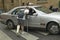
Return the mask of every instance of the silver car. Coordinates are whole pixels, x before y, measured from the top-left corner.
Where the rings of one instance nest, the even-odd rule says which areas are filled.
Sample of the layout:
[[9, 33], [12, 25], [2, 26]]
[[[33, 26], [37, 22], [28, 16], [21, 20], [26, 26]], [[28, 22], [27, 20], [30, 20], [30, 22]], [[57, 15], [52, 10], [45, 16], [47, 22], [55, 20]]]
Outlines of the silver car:
[[[28, 15], [28, 20], [25, 20], [24, 23], [25, 28], [27, 26], [27, 22], [28, 22], [28, 26], [31, 27], [37, 27], [42, 28], [46, 28], [46, 31], [47, 29], [50, 33], [54, 34], [58, 34], [60, 30], [60, 12], [53, 12], [46, 8], [47, 7], [39, 6], [29, 6], [27, 7], [32, 8], [33, 12], [34, 11], [32, 15]], [[18, 18], [17, 12], [18, 12], [22, 13], [24, 10], [26, 6], [18, 6], [20, 7], [16, 7], [5, 13], [2, 13], [0, 16], [1, 21], [0, 19], [0, 21], [6, 24], [8, 26], [6, 27], [12, 28], [16, 25], [18, 24], [17, 16]]]

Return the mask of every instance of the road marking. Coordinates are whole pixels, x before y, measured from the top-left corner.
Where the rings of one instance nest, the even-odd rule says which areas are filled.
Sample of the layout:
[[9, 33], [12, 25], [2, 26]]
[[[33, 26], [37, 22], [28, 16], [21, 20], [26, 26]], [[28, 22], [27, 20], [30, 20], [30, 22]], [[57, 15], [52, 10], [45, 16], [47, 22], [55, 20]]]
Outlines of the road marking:
[[43, 35], [47, 35], [46, 36], [50, 34], [46, 32], [39, 32], [39, 31], [37, 32]]
[[[38, 37], [37, 37], [29, 33], [25, 32], [26, 33], [22, 34], [19, 35], [27, 40], [36, 40], [40, 38]], [[16, 32], [16, 30], [10, 30], [13, 31], [15, 34]]]

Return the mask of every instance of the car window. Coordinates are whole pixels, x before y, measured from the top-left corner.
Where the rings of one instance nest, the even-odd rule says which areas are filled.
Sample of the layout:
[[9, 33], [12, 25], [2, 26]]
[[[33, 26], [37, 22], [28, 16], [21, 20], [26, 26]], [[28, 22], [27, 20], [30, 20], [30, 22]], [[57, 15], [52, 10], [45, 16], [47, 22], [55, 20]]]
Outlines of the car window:
[[33, 15], [33, 14], [37, 12], [33, 9], [31, 8], [29, 8], [29, 9], [29, 15]]
[[35, 13], [37, 12], [33, 9], [31, 8], [29, 9], [33, 12], [31, 13]]
[[24, 13], [24, 9], [20, 9], [16, 14], [17, 15], [23, 13]]
[[11, 14], [15, 15], [20, 9], [20, 8], [16, 9], [11, 13]]
[[43, 7], [34, 7], [38, 10], [46, 13], [52, 13], [52, 11], [47, 8], [42, 6]]
[[23, 18], [24, 14], [24, 10], [21, 9], [15, 14], [18, 15], [19, 18]]
[[25, 9], [26, 8], [18, 8], [14, 10], [11, 14], [16, 15], [16, 13], [20, 11], [21, 9], [21, 11]]

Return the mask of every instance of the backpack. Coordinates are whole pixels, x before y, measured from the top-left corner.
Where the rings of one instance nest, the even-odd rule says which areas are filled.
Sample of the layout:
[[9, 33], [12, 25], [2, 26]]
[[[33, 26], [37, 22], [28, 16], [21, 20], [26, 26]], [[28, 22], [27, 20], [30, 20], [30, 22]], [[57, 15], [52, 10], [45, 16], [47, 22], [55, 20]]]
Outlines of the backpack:
[[18, 18], [23, 18], [24, 14], [22, 11], [17, 14], [18, 16]]

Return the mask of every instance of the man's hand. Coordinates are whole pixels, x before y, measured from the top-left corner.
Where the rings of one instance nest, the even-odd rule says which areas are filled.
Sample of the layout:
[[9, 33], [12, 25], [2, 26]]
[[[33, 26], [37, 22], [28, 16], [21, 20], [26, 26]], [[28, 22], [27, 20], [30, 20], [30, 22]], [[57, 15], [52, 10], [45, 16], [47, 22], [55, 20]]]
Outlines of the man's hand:
[[33, 16], [37, 16], [39, 14], [35, 13], [34, 12]]

